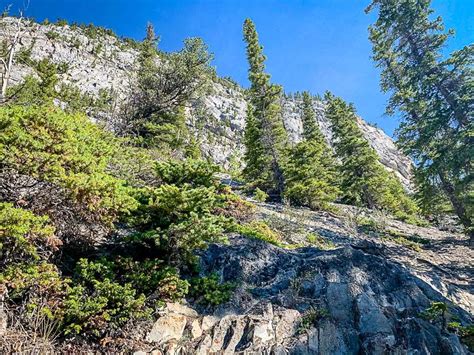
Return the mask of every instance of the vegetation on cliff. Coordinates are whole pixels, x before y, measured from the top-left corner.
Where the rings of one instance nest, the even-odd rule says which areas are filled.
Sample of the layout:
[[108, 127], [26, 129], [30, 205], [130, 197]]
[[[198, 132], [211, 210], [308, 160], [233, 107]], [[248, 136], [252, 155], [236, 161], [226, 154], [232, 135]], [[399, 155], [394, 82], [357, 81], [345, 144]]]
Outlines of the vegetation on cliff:
[[[379, 9], [379, 18], [370, 33], [376, 62], [382, 69], [382, 90], [393, 92], [387, 111], [401, 110], [405, 120], [399, 131], [401, 145], [415, 160], [417, 166], [415, 174], [416, 194], [411, 196], [396, 177], [382, 166], [379, 156], [361, 132], [354, 106], [329, 93], [324, 97], [325, 113], [331, 123], [332, 141], [327, 143], [316, 121], [313, 96], [307, 91], [301, 95], [302, 140], [291, 145], [281, 116], [282, 87], [272, 83], [265, 69], [265, 57], [254, 23], [245, 19], [243, 31], [249, 69], [250, 88], [246, 91], [245, 166], [234, 173], [243, 177], [241, 193], [235, 193], [217, 177], [222, 168], [201, 158], [199, 146], [187, 125], [188, 106], [194, 98], [205, 95], [216, 74], [210, 65], [212, 57], [201, 38], [188, 38], [179, 52], [165, 53], [158, 48], [159, 39], [149, 23], [144, 41], [129, 44], [138, 52], [136, 80], [129, 96], [113, 110], [111, 93], [101, 92], [96, 96], [85, 94], [72, 85], [61, 83], [59, 77], [69, 66], [46, 59], [34, 60], [25, 52], [14, 53], [15, 43], [0, 46], [4, 66], [0, 110], [0, 306], [7, 308], [9, 319], [15, 319], [17, 331], [45, 338], [73, 339], [76, 335], [93, 342], [123, 335], [127, 325], [153, 318], [166, 302], [190, 299], [206, 311], [230, 300], [239, 280], [225, 283], [217, 273], [202, 274], [196, 252], [212, 243], [227, 244], [229, 235], [235, 234], [289, 249], [309, 245], [326, 250], [336, 247], [333, 242], [304, 230], [305, 244], [284, 240], [285, 228], [255, 215], [255, 202], [276, 201], [329, 214], [340, 213], [334, 202], [360, 207], [413, 224], [427, 224], [420, 215], [455, 213], [472, 237], [472, 70], [472, 45], [441, 61], [440, 51], [445, 39], [440, 20], [429, 21], [429, 2], [406, 0], [392, 3], [374, 0], [368, 9]], [[423, 239], [398, 236], [369, 219], [364, 222], [354, 214], [354, 233], [371, 233], [419, 252]], [[7, 85], [10, 68], [5, 59], [13, 54], [33, 70], [19, 85]], [[101, 111], [110, 112], [110, 128], [91, 121], [87, 115]], [[111, 34], [103, 28], [75, 25], [92, 39]], [[319, 311], [302, 320], [303, 330], [325, 317]], [[472, 328], [451, 324], [452, 329], [465, 337], [472, 336]], [[427, 313], [431, 322], [445, 314], [435, 308]], [[53, 41], [58, 32], [45, 33]]]

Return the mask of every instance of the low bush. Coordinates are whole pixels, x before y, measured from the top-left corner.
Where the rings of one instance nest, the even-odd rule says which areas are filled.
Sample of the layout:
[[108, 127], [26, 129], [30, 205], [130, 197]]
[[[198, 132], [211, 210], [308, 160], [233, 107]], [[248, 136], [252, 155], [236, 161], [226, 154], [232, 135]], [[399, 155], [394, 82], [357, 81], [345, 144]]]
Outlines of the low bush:
[[164, 184], [171, 184], [181, 186], [187, 184], [193, 187], [201, 186], [204, 187], [209, 187], [217, 185], [217, 180], [214, 175], [220, 170], [216, 165], [203, 160], [188, 159], [184, 161], [172, 160], [156, 162], [156, 168], [157, 176], [161, 179]]
[[205, 305], [214, 306], [224, 303], [229, 301], [236, 286], [235, 284], [228, 282], [220, 282], [219, 277], [217, 273], [214, 273], [208, 276], [196, 278], [191, 279], [190, 296], [196, 299], [197, 302]]
[[268, 199], [269, 195], [265, 192], [257, 187], [255, 190], [254, 195], [254, 199], [259, 202], [264, 202]]
[[258, 239], [277, 246], [282, 246], [281, 237], [264, 222], [260, 221], [253, 221], [249, 223], [241, 225], [235, 223], [231, 230], [249, 238]]
[[41, 258], [46, 259], [63, 243], [54, 235], [55, 229], [49, 222], [48, 216], [38, 216], [29, 211], [19, 208], [14, 208], [12, 204], [8, 203], [0, 202], [0, 266], [5, 267], [14, 263], [22, 262], [37, 261]]
[[141, 231], [133, 236], [133, 240], [166, 256], [166, 260], [176, 266], [185, 264], [192, 259], [192, 251], [204, 248], [208, 242], [226, 241], [224, 231], [228, 222], [227, 218], [214, 214], [214, 210], [220, 205], [213, 187], [201, 187], [193, 188], [187, 184], [181, 187], [166, 184], [154, 189], [143, 190], [138, 198], [142, 203], [139, 209], [131, 219], [133, 225]]
[[2, 168], [7, 169], [18, 174], [26, 175], [35, 179], [52, 183], [64, 189], [65, 193], [78, 205], [83, 206], [85, 210], [91, 212], [100, 220], [110, 223], [121, 213], [127, 213], [137, 207], [136, 201], [131, 196], [131, 191], [124, 181], [117, 179], [108, 172], [108, 165], [114, 153], [119, 147], [118, 141], [110, 134], [91, 122], [84, 114], [67, 114], [61, 110], [51, 106], [31, 107], [0, 107], [0, 125], [3, 129], [0, 133], [0, 159]]
[[327, 250], [333, 249], [335, 248], [335, 244], [331, 241], [327, 240], [318, 234], [316, 233], [309, 233], [306, 237], [307, 242], [320, 249]]
[[323, 309], [319, 309], [312, 307], [310, 307], [303, 315], [300, 321], [297, 331], [299, 333], [303, 333], [308, 330], [312, 328], [317, 326], [320, 320], [328, 316], [329, 314], [327, 310]]
[[244, 223], [248, 222], [254, 218], [255, 214], [256, 206], [252, 203], [243, 199], [243, 198], [236, 194], [232, 192], [228, 186], [219, 189], [218, 199], [221, 201], [222, 206], [215, 208], [215, 213], [233, 219], [239, 223]]

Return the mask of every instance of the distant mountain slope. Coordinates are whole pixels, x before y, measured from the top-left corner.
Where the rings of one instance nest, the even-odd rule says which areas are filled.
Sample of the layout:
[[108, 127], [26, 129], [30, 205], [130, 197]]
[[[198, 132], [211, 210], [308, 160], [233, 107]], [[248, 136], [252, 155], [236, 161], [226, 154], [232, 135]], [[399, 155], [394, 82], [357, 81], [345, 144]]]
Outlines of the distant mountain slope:
[[[62, 75], [61, 81], [77, 86], [81, 91], [97, 95], [101, 89], [109, 91], [118, 99], [125, 97], [136, 72], [136, 59], [138, 52], [133, 42], [124, 40], [114, 36], [110, 31], [102, 29], [86, 29], [75, 26], [43, 25], [29, 21], [24, 25], [25, 33], [21, 41], [20, 51], [28, 52], [33, 59], [49, 58], [54, 62], [67, 62], [67, 72]], [[238, 161], [244, 150], [242, 139], [245, 122], [246, 106], [243, 89], [227, 80], [219, 78], [213, 81], [211, 93], [196, 100], [188, 110], [188, 123], [196, 135], [204, 153], [218, 163], [227, 167], [234, 161]], [[364, 135], [379, 154], [382, 163], [389, 171], [394, 171], [406, 188], [410, 189], [411, 161], [397, 149], [392, 139], [381, 130], [360, 119], [359, 125]], [[282, 99], [283, 116], [286, 127], [293, 141], [299, 140], [302, 131], [298, 96], [290, 96]], [[328, 121], [325, 117], [323, 103], [315, 98], [314, 103], [318, 122], [324, 134], [329, 140], [331, 134]], [[12, 84], [21, 82], [26, 75], [33, 71], [26, 66], [18, 64], [13, 69]], [[1, 20], [8, 28], [13, 19], [7, 17]]]

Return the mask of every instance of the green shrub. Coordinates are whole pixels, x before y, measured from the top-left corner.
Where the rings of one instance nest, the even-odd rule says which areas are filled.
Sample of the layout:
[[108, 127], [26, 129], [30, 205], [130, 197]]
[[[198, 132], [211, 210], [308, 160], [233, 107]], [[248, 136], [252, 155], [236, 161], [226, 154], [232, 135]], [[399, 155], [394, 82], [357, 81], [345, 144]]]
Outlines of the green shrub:
[[90, 261], [86, 259], [80, 259], [76, 267], [74, 279], [74, 286], [70, 288], [64, 301], [64, 319], [65, 333], [90, 333], [98, 336], [104, 334], [106, 330], [117, 328], [123, 325], [132, 318], [144, 318], [149, 316], [152, 311], [145, 306], [145, 294], [139, 294], [130, 283], [120, 283], [117, 279], [120, 275], [116, 274], [114, 268], [116, 267], [114, 262], [103, 258], [98, 261]]
[[254, 217], [256, 206], [252, 203], [243, 199], [238, 195], [232, 192], [231, 187], [226, 186], [221, 188], [217, 197], [221, 201], [221, 205], [215, 209], [215, 213], [235, 220], [240, 223], [250, 221]]
[[426, 320], [435, 321], [439, 320], [441, 318], [446, 316], [448, 309], [448, 307], [446, 303], [442, 302], [432, 302], [429, 308], [420, 313], [420, 316]]
[[410, 240], [404, 237], [400, 236], [401, 237], [392, 238], [388, 238], [391, 240], [396, 243], [400, 245], [402, 245], [417, 252], [420, 252], [422, 249], [420, 243]]
[[265, 202], [268, 198], [269, 197], [267, 193], [257, 187], [255, 190], [254, 195], [255, 200], [259, 202]]
[[164, 301], [177, 301], [183, 298], [188, 292], [188, 282], [180, 279], [177, 269], [169, 266], [163, 260], [155, 259], [141, 259], [137, 260], [130, 257], [116, 256], [112, 259], [103, 257], [93, 262], [81, 261], [82, 265], [79, 272], [81, 279], [85, 280], [90, 279], [95, 279], [99, 277], [105, 277], [119, 281], [122, 284], [130, 284], [137, 293], [142, 293], [146, 295], [154, 294]]
[[[453, 322], [450, 323], [451, 327], [451, 330], [454, 330], [459, 336], [462, 342], [468, 347], [469, 351], [473, 352], [474, 350], [474, 324], [471, 324], [466, 326], [462, 326], [458, 323], [454, 326], [453, 327]], [[449, 323], [448, 325], [448, 330], [449, 328]]]
[[86, 116], [79, 114], [66, 114], [62, 110], [50, 106], [34, 107], [15, 107], [0, 107], [0, 159], [3, 167], [36, 179], [49, 182], [63, 188], [74, 201], [96, 215], [100, 219], [106, 222], [112, 222], [119, 213], [127, 213], [137, 207], [136, 201], [131, 197], [131, 189], [126, 186], [125, 182], [114, 177], [108, 172], [108, 165], [116, 151], [120, 146], [117, 140], [111, 135], [92, 123]]
[[140, 203], [140, 207], [129, 219], [129, 223], [137, 229], [138, 233], [132, 236], [132, 240], [141, 244], [165, 257], [167, 261], [179, 266], [193, 261], [192, 251], [196, 249], [205, 248], [208, 242], [226, 242], [224, 232], [229, 224], [229, 219], [225, 213], [228, 191], [215, 189], [217, 184], [214, 178], [215, 166], [206, 162], [191, 159], [181, 162], [175, 161], [157, 162], [156, 167], [158, 177], [164, 184], [156, 188], [144, 188], [136, 191], [136, 198]]
[[328, 311], [324, 309], [319, 309], [312, 307], [310, 307], [303, 315], [300, 321], [297, 332], [302, 333], [318, 325], [319, 321], [329, 315]]
[[221, 242], [226, 241], [223, 233], [228, 222], [226, 217], [214, 215], [215, 208], [219, 207], [219, 201], [216, 197], [216, 193], [213, 187], [205, 187], [191, 188], [188, 184], [181, 187], [173, 185], [163, 185], [158, 188], [143, 190], [138, 198], [143, 203], [132, 219], [132, 223], [142, 231], [134, 236], [134, 240], [144, 243], [149, 247], [159, 249], [166, 256], [168, 261], [179, 263], [190, 261], [192, 257], [192, 250], [205, 248], [208, 242]]
[[335, 244], [331, 241], [329, 241], [324, 238], [318, 234], [316, 233], [309, 233], [306, 237], [308, 243], [309, 243], [315, 246], [320, 249], [327, 250], [333, 249], [335, 248]]
[[457, 317], [452, 315], [449, 311], [448, 305], [443, 302], [432, 302], [429, 307], [419, 314], [420, 317], [433, 323], [440, 323], [443, 329], [448, 331], [455, 332], [460, 338], [462, 342], [466, 344], [470, 351], [474, 351], [474, 325], [470, 324], [463, 326], [457, 321]]
[[204, 277], [195, 278], [191, 279], [190, 296], [196, 299], [198, 303], [212, 306], [216, 306], [229, 301], [236, 286], [232, 283], [228, 282], [221, 283], [219, 280], [219, 277], [217, 273], [212, 273], [211, 275]]
[[62, 278], [56, 266], [46, 262], [24, 262], [22, 263], [11, 263], [0, 272], [0, 285], [5, 285], [9, 291], [9, 302], [12, 302], [20, 306], [24, 306], [26, 310], [31, 310], [37, 307], [42, 306], [49, 311], [50, 315], [56, 319], [61, 320], [64, 310], [63, 301], [68, 289], [69, 280]]
[[265, 222], [259, 221], [253, 221], [244, 225], [236, 224], [232, 227], [232, 231], [253, 239], [258, 239], [277, 246], [282, 246], [281, 239], [279, 235], [268, 226]]
[[64, 314], [65, 334], [72, 333], [78, 334], [90, 332], [94, 335], [99, 336], [112, 329], [117, 329], [132, 318], [137, 319], [149, 317], [152, 310], [145, 308], [145, 296], [141, 295], [137, 296], [135, 291], [130, 284], [121, 285], [108, 279], [102, 281], [94, 280], [93, 285], [89, 289], [80, 284], [75, 286], [70, 289], [64, 303], [65, 309]]
[[5, 266], [13, 263], [35, 261], [39, 260], [41, 255], [45, 259], [62, 244], [60, 240], [55, 237], [54, 232], [55, 230], [53, 226], [49, 224], [49, 220], [47, 216], [38, 216], [29, 211], [19, 208], [14, 208], [12, 204], [0, 202], [0, 266]]
[[160, 161], [156, 163], [156, 171], [159, 178], [166, 184], [172, 184], [177, 186], [181, 186], [187, 184], [194, 187], [199, 186], [210, 187], [216, 185], [217, 179], [214, 177], [215, 173], [219, 171], [219, 167], [216, 165], [203, 160], [188, 159], [183, 161], [177, 160]]
[[384, 228], [381, 223], [379, 223], [376, 219], [372, 218], [364, 217], [359, 217], [356, 222], [357, 224], [358, 230], [366, 233], [373, 232], [374, 232], [378, 233], [383, 232]]
[[161, 301], [171, 301], [176, 302], [182, 300], [188, 293], [190, 284], [187, 280], [183, 280], [177, 275], [176, 271], [171, 269], [167, 269], [167, 273], [159, 282], [157, 286], [157, 295]]

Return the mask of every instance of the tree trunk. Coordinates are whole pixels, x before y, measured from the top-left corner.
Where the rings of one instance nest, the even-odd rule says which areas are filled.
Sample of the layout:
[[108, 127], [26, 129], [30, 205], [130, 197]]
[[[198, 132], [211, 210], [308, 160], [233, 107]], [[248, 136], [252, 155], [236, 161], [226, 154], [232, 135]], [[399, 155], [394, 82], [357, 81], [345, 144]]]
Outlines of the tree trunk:
[[453, 207], [455, 212], [463, 226], [465, 227], [470, 238], [470, 244], [474, 246], [474, 234], [472, 228], [472, 223], [467, 211], [464, 205], [456, 195], [454, 186], [452, 184], [449, 180], [444, 172], [440, 172], [439, 175], [441, 182], [442, 187], [444, 191], [448, 197]]
[[22, 17], [20, 14], [17, 24], [17, 29], [10, 44], [10, 47], [5, 58], [1, 58], [1, 63], [3, 67], [3, 71], [1, 77], [0, 100], [0, 104], [3, 104], [6, 100], [6, 95], [11, 74], [16, 46], [19, 41], [22, 34], [21, 30], [22, 22]]

